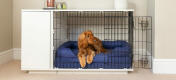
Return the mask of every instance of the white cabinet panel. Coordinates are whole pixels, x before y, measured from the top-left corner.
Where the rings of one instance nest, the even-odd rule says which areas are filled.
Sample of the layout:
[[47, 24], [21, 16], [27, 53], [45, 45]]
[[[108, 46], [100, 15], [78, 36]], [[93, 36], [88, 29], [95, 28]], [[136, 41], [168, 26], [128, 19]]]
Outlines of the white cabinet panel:
[[39, 12], [35, 11], [37, 12], [22, 12], [22, 57], [21, 55], [22, 61], [22, 70], [34, 70], [45, 69], [49, 69], [50, 67], [50, 38], [51, 40], [50, 36], [51, 18], [51, 12]]

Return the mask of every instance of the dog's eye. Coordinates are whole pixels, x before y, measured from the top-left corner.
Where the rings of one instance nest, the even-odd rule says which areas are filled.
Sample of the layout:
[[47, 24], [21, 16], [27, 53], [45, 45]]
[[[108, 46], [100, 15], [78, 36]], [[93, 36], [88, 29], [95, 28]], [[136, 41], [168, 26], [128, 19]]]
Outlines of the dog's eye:
[[89, 38], [89, 34], [87, 37]]

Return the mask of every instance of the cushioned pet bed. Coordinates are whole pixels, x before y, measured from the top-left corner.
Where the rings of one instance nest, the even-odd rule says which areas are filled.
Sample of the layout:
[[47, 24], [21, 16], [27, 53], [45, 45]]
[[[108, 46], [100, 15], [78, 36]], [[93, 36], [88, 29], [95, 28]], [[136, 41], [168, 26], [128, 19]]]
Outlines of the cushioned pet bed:
[[[132, 66], [132, 52], [129, 44], [125, 41], [102, 41], [103, 45], [104, 48], [108, 50], [108, 52], [106, 54], [102, 53], [95, 56], [92, 64], [87, 64], [85, 68], [94, 69], [102, 68], [107, 69], [116, 69], [131, 68]], [[77, 59], [78, 48], [77, 41], [69, 41], [64, 43], [57, 49], [57, 50], [55, 58], [55, 63], [54, 63], [56, 68], [81, 68], [79, 62], [78, 57]]]

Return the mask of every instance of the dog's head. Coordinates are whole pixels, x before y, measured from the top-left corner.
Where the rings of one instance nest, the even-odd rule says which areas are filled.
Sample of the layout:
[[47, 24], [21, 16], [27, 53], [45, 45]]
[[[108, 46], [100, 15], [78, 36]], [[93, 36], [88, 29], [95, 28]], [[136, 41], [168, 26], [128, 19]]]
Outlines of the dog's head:
[[95, 37], [90, 37], [88, 41], [88, 43], [92, 45], [95, 44], [95, 45], [98, 43], [98, 39]]
[[89, 31], [85, 31], [84, 34], [86, 39], [89, 39], [94, 37], [93, 33], [91, 32], [93, 31], [87, 30]]
[[95, 36], [93, 35], [92, 31], [88, 30], [89, 31], [85, 31], [79, 35], [78, 41], [81, 42], [86, 42]]
[[85, 38], [88, 42], [90, 44], [94, 44], [95, 42], [94, 43], [95, 39], [93, 38], [95, 38], [92, 32], [92, 31], [89, 30], [84, 32]]

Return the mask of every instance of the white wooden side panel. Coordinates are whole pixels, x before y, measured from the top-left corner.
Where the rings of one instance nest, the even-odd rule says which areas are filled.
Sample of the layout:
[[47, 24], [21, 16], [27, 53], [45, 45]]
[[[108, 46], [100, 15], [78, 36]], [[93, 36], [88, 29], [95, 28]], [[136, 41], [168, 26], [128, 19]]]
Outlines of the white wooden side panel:
[[50, 29], [51, 25], [50, 20], [51, 22], [51, 13], [49, 12], [39, 12], [35, 11], [37, 12], [22, 12], [22, 58], [22, 70], [28, 70], [48, 69], [50, 68]]

